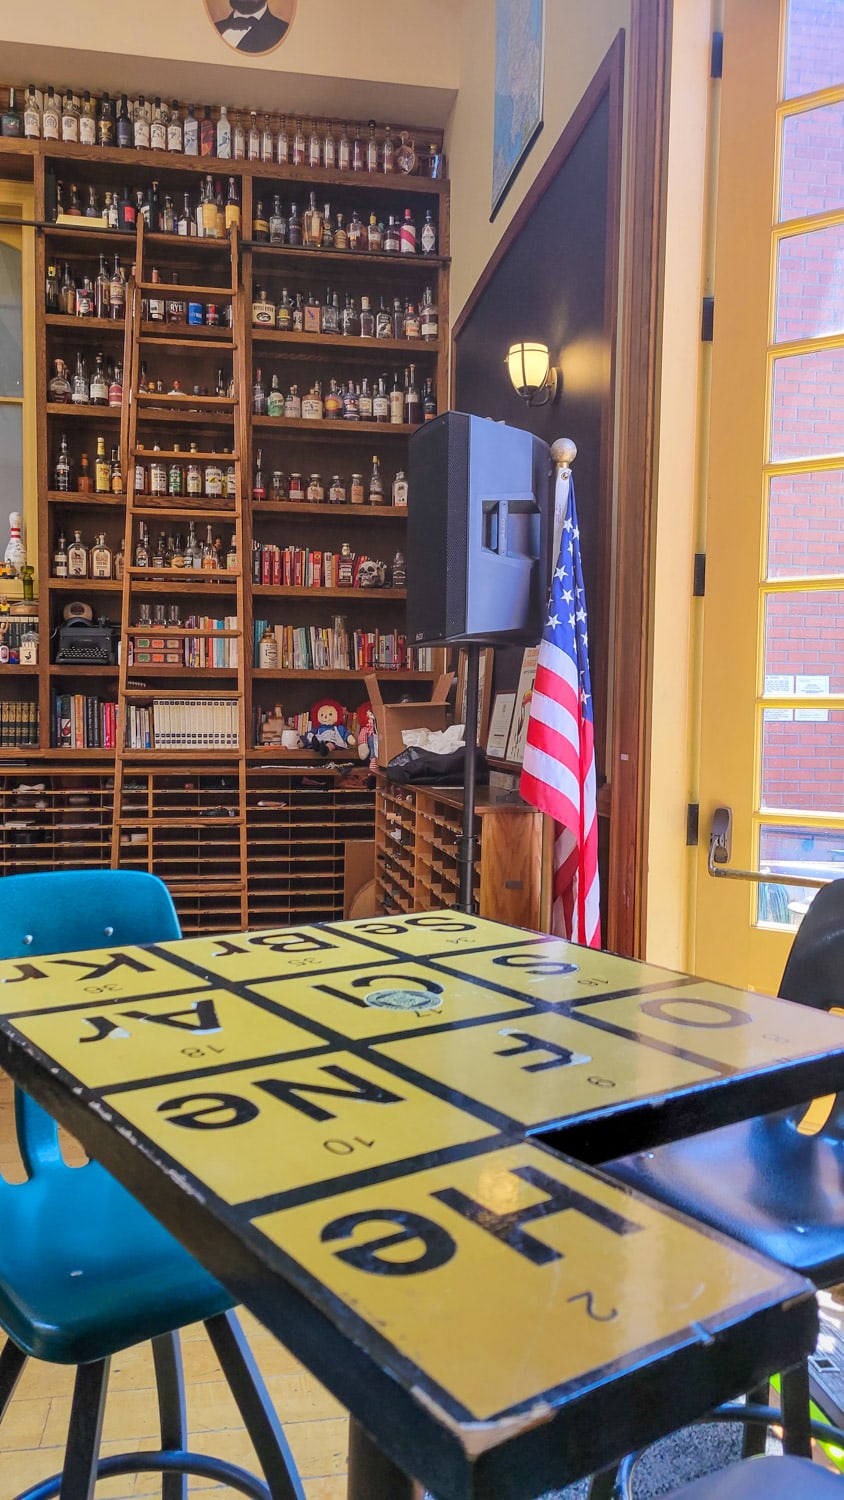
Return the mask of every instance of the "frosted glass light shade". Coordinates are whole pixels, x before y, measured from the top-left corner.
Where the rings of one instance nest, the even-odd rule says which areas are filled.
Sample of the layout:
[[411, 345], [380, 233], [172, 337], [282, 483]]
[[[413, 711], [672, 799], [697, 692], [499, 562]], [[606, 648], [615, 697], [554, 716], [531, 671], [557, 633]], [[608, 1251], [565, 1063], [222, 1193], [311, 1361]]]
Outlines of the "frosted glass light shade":
[[551, 370], [548, 346], [543, 343], [523, 341], [510, 346], [506, 361], [511, 382], [516, 392], [530, 404], [539, 392], [549, 388], [545, 400], [553, 392], [556, 382], [554, 378], [555, 372]]

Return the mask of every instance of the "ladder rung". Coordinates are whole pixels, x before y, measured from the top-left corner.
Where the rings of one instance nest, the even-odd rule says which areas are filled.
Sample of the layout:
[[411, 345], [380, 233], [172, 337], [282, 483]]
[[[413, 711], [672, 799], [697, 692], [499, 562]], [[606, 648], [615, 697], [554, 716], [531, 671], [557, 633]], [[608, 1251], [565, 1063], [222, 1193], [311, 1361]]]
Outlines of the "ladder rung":
[[190, 507], [182, 507], [177, 497], [173, 497], [170, 501], [157, 506], [147, 505], [132, 506], [132, 515], [147, 517], [168, 517], [192, 519], [240, 520], [238, 511], [233, 509]]
[[145, 445], [137, 445], [130, 448], [130, 455], [134, 457], [142, 457], [149, 460], [154, 459], [175, 459], [193, 461], [215, 461], [219, 464], [224, 460], [228, 463], [240, 461], [238, 452], [224, 453], [207, 451], [197, 452], [180, 449], [159, 449], [155, 450]]
[[[119, 690], [119, 696], [147, 700], [171, 701], [175, 699], [188, 703], [214, 701], [238, 701], [244, 695], [238, 690], [218, 690], [210, 687], [206, 689], [187, 690], [183, 689], [137, 688], [128, 688]], [[238, 669], [232, 669], [233, 673]]]
[[222, 297], [235, 298], [237, 294], [236, 290], [231, 286], [225, 287], [192, 285], [177, 283], [151, 282], [142, 281], [134, 283], [140, 291], [154, 292], [158, 294], [172, 294], [182, 298], [189, 296], [209, 298]]

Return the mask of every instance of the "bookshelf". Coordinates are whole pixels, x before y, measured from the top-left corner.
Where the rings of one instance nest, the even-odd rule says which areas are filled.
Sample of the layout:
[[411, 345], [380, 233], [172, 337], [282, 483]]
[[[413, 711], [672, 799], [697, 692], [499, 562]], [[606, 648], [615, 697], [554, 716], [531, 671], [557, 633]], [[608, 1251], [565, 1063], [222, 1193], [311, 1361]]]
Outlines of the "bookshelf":
[[[0, 871], [101, 863], [154, 870], [169, 882], [186, 931], [341, 916], [343, 841], [373, 838], [375, 796], [363, 783], [355, 751], [336, 752], [332, 770], [310, 753], [257, 742], [259, 720], [281, 702], [286, 719], [297, 720], [318, 697], [337, 698], [352, 713], [366, 697], [364, 675], [376, 669], [386, 700], [436, 680], [440, 659], [388, 670], [365, 652], [395, 653], [404, 626], [405, 588], [390, 586], [389, 564], [404, 547], [405, 513], [389, 504], [393, 476], [406, 467], [412, 423], [273, 416], [252, 411], [255, 370], [283, 386], [393, 380], [413, 363], [418, 389], [429, 379], [440, 411], [448, 405], [448, 183], [420, 175], [383, 175], [46, 141], [0, 139], [0, 176], [31, 177], [34, 186], [36, 313], [32, 336], [36, 352], [38, 535], [27, 537], [28, 558], [35, 563], [40, 633], [38, 668], [0, 668], [0, 809]], [[235, 178], [241, 227], [218, 240], [54, 221], [57, 182], [95, 189], [146, 189], [153, 181], [178, 204], [207, 177]], [[260, 198], [307, 206], [310, 191], [346, 218], [431, 213], [439, 234], [435, 256], [271, 245], [252, 239], [253, 212]], [[252, 302], [260, 289], [274, 301], [323, 295], [328, 287], [352, 298], [419, 303], [429, 287], [440, 318], [437, 338], [373, 337], [252, 327]], [[354, 552], [387, 564], [385, 587], [258, 581], [253, 555], [264, 549], [338, 555], [345, 541]], [[103, 255], [107, 269], [118, 256], [127, 278], [125, 317], [83, 317], [45, 310], [43, 291], [50, 263], [94, 278]], [[198, 534], [236, 538], [237, 567], [208, 574], [134, 566], [138, 529], [184, 533], [192, 522]], [[256, 666], [253, 619], [310, 638], [335, 627], [339, 615], [351, 647], [348, 666]], [[139, 447], [148, 460], [155, 444], [161, 464], [232, 462], [235, 489], [224, 497], [141, 493], [134, 481]], [[271, 498], [272, 475], [321, 474], [326, 492], [333, 475], [369, 474], [374, 453], [380, 458], [387, 504], [334, 504]], [[73, 368], [79, 351], [90, 373], [98, 353], [124, 369], [121, 405], [50, 400], [56, 359]], [[56, 642], [65, 607], [77, 600], [114, 628], [115, 652], [109, 662], [56, 661]], [[113, 554], [124, 547], [123, 577], [55, 577], [51, 565], [59, 530], [90, 542], [101, 532]], [[83, 451], [93, 472], [98, 436], [119, 455], [120, 488], [104, 493], [57, 488], [54, 475], [62, 434], [66, 435], [77, 478]], [[150, 316], [150, 298], [217, 304], [220, 321], [167, 323]], [[268, 499], [252, 502], [257, 449], [261, 449]], [[229, 738], [208, 741], [211, 705], [224, 714]], [[139, 729], [127, 744], [126, 729], [146, 712], [153, 729], [147, 746]], [[73, 721], [72, 744], [61, 744], [64, 707]], [[193, 396], [193, 386], [214, 393], [222, 369], [227, 392]], [[189, 744], [191, 709], [200, 745]], [[225, 813], [208, 812], [218, 793]], [[176, 378], [187, 395], [169, 396]], [[155, 743], [155, 714], [165, 745]]]

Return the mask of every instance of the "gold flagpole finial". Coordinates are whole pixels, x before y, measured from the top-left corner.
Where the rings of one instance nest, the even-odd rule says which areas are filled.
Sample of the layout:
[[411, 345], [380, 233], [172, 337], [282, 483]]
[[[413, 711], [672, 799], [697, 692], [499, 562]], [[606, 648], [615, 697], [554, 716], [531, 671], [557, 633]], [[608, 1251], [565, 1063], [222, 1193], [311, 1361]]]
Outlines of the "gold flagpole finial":
[[556, 468], [562, 471], [563, 477], [568, 477], [571, 472], [571, 467], [577, 455], [577, 446], [571, 438], [559, 438], [551, 445], [551, 458]]

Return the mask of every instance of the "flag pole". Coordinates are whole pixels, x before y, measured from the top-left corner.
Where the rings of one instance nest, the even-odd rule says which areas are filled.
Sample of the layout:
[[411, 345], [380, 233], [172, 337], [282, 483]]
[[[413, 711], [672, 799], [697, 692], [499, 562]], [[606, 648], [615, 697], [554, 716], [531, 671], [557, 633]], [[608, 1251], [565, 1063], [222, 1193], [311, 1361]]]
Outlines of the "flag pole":
[[[542, 815], [542, 825], [540, 904], [540, 931], [551, 933], [553, 900], [553, 853], [555, 837], [554, 820], [547, 814]], [[571, 467], [577, 455], [577, 446], [571, 438], [559, 438], [551, 445], [551, 456], [554, 469], [552, 484], [552, 494], [556, 499], [558, 492], [558, 480], [571, 478]], [[555, 509], [554, 522], [552, 530], [551, 554], [555, 564], [560, 552], [562, 526], [565, 518], [564, 513], [558, 516]], [[566, 489], [566, 503], [569, 494]]]
[[462, 831], [457, 840], [457, 861], [459, 876], [459, 894], [457, 909], [466, 914], [474, 915], [474, 868], [478, 854], [478, 842], [474, 829], [474, 811], [476, 782], [480, 647], [477, 643], [472, 642], [462, 648], [466, 653], [465, 745], [463, 810]]

